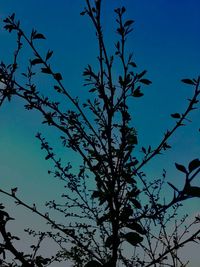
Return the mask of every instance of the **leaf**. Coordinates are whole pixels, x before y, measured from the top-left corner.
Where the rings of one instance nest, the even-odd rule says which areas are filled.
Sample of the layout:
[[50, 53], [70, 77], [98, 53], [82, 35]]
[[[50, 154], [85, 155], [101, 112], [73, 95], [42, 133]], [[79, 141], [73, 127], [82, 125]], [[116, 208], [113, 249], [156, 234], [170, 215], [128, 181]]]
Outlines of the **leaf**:
[[189, 163], [188, 170], [189, 168], [189, 172], [192, 172], [193, 171], [199, 167], [200, 167], [200, 161], [198, 158], [193, 160]]
[[106, 214], [101, 217], [97, 219], [97, 225], [100, 225], [104, 222], [108, 220], [109, 220], [110, 216], [109, 214]]
[[44, 73], [48, 74], [52, 74], [52, 73], [50, 69], [51, 68], [41, 68], [41, 72]]
[[47, 53], [46, 58], [46, 62], [49, 58], [50, 60], [50, 58], [53, 54], [53, 51], [49, 50]]
[[180, 171], [186, 174], [188, 173], [185, 167], [184, 166], [177, 163], [175, 163], [176, 168]]
[[13, 13], [10, 17], [11, 20], [13, 21], [15, 17], [15, 13]]
[[137, 78], [139, 79], [143, 77], [147, 72], [145, 69], [144, 71], [143, 71], [139, 74], [137, 74]]
[[101, 267], [102, 266], [99, 262], [95, 260], [91, 260], [91, 261], [87, 263], [84, 267]]
[[111, 248], [111, 247], [113, 243], [113, 235], [110, 236], [109, 235], [105, 242], [105, 246], [109, 248]]
[[171, 114], [172, 119], [173, 118], [176, 118], [177, 119], [181, 117], [182, 116], [178, 113], [173, 113], [175, 114]]
[[127, 194], [130, 198], [134, 198], [138, 196], [141, 192], [139, 189], [133, 188], [132, 190], [127, 193]]
[[99, 204], [100, 206], [104, 204], [107, 200], [107, 197], [105, 195], [99, 198]]
[[44, 35], [40, 33], [37, 33], [33, 35], [32, 39], [46, 39]]
[[61, 93], [62, 92], [62, 88], [58, 87], [60, 86], [55, 85], [54, 88], [58, 93]]
[[102, 196], [103, 195], [102, 192], [98, 191], [94, 191], [91, 197], [92, 198], [97, 198]]
[[191, 85], [195, 85], [195, 82], [190, 79], [182, 79], [181, 81], [184, 83]]
[[119, 27], [121, 28], [117, 28], [117, 32], [119, 35], [123, 35], [125, 30], [124, 27]]
[[59, 73], [55, 73], [54, 76], [54, 78], [58, 81], [62, 80], [62, 75]]
[[125, 240], [131, 244], [131, 245], [136, 246], [143, 241], [143, 237], [141, 237], [138, 233], [130, 232], [126, 234], [125, 233], [124, 238], [127, 239]]
[[45, 160], [47, 160], [51, 158], [52, 158], [52, 154], [48, 154], [45, 158]]
[[4, 209], [5, 208], [1, 202], [0, 205], [0, 209]]
[[126, 12], [126, 8], [123, 6], [121, 9], [122, 14]]
[[87, 13], [87, 11], [84, 11], [80, 12], [80, 15], [83, 16]]
[[140, 82], [146, 85], [150, 85], [152, 82], [150, 80], [146, 79], [140, 79]]
[[118, 41], [115, 45], [118, 51], [120, 48], [120, 42]]
[[129, 62], [129, 66], [130, 65], [133, 67], [137, 67], [136, 63], [134, 62]]
[[133, 215], [133, 210], [129, 204], [126, 208], [125, 206], [121, 213], [121, 217], [123, 221], [126, 221], [129, 217]]
[[131, 229], [131, 230], [135, 230], [137, 232], [141, 234], [146, 234], [146, 230], [138, 223], [134, 222], [128, 222], [126, 226], [127, 227]]
[[140, 162], [136, 159], [134, 160], [130, 163], [129, 162], [130, 166], [134, 166], [138, 164]]
[[95, 88], [93, 88], [88, 91], [90, 92], [94, 92], [98, 89]]
[[136, 90], [135, 89], [132, 95], [135, 97], [142, 97], [144, 95], [140, 90], [138, 87]]
[[134, 22], [134, 20], [128, 20], [124, 23], [124, 27], [127, 27], [133, 24]]
[[200, 197], [200, 187], [195, 186], [192, 186], [188, 187], [185, 191], [186, 194], [187, 192], [187, 195], [194, 197]]
[[31, 65], [34, 65], [43, 63], [42, 59], [38, 58], [31, 60]]
[[13, 29], [14, 31], [15, 27], [13, 25], [9, 24], [8, 26], [8, 24], [4, 26], [4, 29], [8, 30], [9, 33], [12, 32]]
[[0, 212], [0, 220], [4, 219], [4, 215], [6, 218], [9, 218], [9, 214], [1, 209]]
[[113, 243], [116, 242], [119, 244], [120, 240], [118, 236], [116, 241], [114, 241], [114, 239], [113, 235], [111, 235], [109, 236], [108, 237], [105, 242], [105, 246], [109, 248], [112, 248]]
[[14, 196], [16, 193], [18, 189], [16, 186], [15, 188], [11, 188], [11, 194]]
[[128, 143], [134, 145], [138, 144], [138, 142], [136, 134], [133, 133], [132, 135], [131, 133], [128, 139]]
[[143, 147], [142, 146], [142, 151], [145, 155], [147, 153], [145, 148]]

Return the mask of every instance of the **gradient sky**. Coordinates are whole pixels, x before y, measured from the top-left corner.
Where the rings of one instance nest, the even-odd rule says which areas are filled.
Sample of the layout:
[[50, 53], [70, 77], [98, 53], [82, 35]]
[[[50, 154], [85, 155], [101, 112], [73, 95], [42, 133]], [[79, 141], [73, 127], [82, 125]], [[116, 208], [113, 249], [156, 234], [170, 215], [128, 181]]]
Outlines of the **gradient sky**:
[[[199, 16], [200, 0], [195, 0], [106, 0], [103, 13], [103, 23], [106, 41], [111, 52], [114, 47], [113, 43], [116, 39], [113, 8], [124, 5], [127, 9], [127, 18], [135, 19], [134, 30], [129, 38], [127, 49], [133, 51], [138, 70], [148, 70], [148, 78], [153, 82], [151, 86], [144, 88], [145, 97], [133, 102], [132, 109], [135, 119], [135, 125], [139, 135], [139, 141], [141, 145], [156, 145], [160, 141], [165, 130], [173, 126], [173, 121], [170, 117], [170, 113], [182, 112], [187, 104], [186, 99], [192, 92], [190, 87], [180, 82], [181, 78], [194, 78], [200, 75], [200, 20]], [[43, 33], [47, 39], [38, 43], [41, 51], [54, 50], [54, 55], [52, 62], [56, 69], [63, 74], [64, 83], [73, 96], [79, 95], [81, 100], [87, 96], [86, 90], [83, 86], [82, 72], [87, 63], [96, 65], [97, 48], [94, 31], [87, 17], [82, 17], [78, 14], [84, 9], [84, 0], [42, 0], [0, 0], [0, 59], [9, 62], [15, 44], [13, 36], [2, 30], [2, 19], [14, 12], [20, 20], [24, 30], [28, 33], [34, 28]], [[40, 124], [40, 116], [36, 113], [25, 112], [20, 101], [14, 100], [10, 104], [6, 103], [0, 110], [0, 150], [1, 188], [8, 189], [14, 186], [18, 186], [24, 199], [30, 202], [43, 202], [47, 199], [51, 199], [62, 190], [62, 185], [46, 174], [50, 164], [43, 160], [44, 156], [40, 149], [40, 145], [34, 136], [38, 131], [46, 131], [45, 127]], [[174, 149], [147, 168], [149, 176], [153, 178], [157, 177], [164, 167], [168, 172], [170, 181], [178, 186], [183, 180], [175, 172], [174, 162], [186, 164], [193, 158], [199, 157], [200, 145], [199, 123], [200, 111], [195, 111], [192, 117], [193, 123], [186, 128], [182, 128], [171, 142]], [[58, 146], [58, 152], [62, 157], [66, 157], [66, 162], [72, 159], [76, 167], [79, 159], [76, 155], [65, 152]], [[200, 200], [194, 200], [192, 204], [193, 212], [199, 211]], [[54, 132], [50, 130], [46, 135], [51, 142], [56, 144]], [[44, 78], [40, 82], [46, 91], [48, 84]], [[186, 208], [191, 210], [191, 203], [186, 203]], [[193, 267], [198, 263], [193, 256]], [[3, 201], [4, 196], [0, 196], [0, 202]]]

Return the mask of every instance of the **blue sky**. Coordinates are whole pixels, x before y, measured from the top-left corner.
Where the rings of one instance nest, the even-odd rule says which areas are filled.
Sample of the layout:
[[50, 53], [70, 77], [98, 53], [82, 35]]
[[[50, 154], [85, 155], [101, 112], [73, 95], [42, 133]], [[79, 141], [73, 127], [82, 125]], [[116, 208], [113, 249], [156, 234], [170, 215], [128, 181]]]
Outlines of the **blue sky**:
[[[107, 43], [111, 52], [114, 47], [113, 40], [116, 40], [113, 8], [123, 5], [127, 7], [127, 18], [135, 19], [134, 30], [129, 38], [127, 46], [127, 51], [133, 51], [138, 70], [148, 69], [148, 78], [153, 82], [151, 86], [144, 88], [145, 97], [133, 102], [132, 109], [135, 118], [134, 122], [139, 134], [139, 142], [144, 145], [156, 145], [160, 141], [165, 130], [173, 125], [173, 121], [170, 117], [171, 113], [182, 112], [187, 103], [185, 99], [192, 94], [190, 87], [179, 82], [183, 78], [194, 78], [200, 75], [200, 21], [199, 17], [200, 1], [196, 0], [156, 0], [152, 1], [146, 0], [106, 0], [104, 4], [103, 24]], [[0, 7], [0, 18], [1, 22], [0, 37], [0, 60], [10, 61], [15, 42], [13, 37], [6, 32], [2, 30], [2, 19], [14, 12], [21, 21], [24, 29], [28, 34], [33, 27], [45, 35], [47, 40], [39, 42], [38, 46], [41, 51], [54, 50], [53, 64], [63, 75], [65, 85], [74, 96], [79, 95], [81, 99], [85, 98], [86, 90], [83, 86], [82, 72], [87, 63], [96, 65], [97, 48], [94, 31], [87, 17], [82, 17], [78, 14], [84, 9], [84, 0], [47, 0], [40, 1], [28, 0], [1, 0]], [[58, 196], [63, 184], [58, 183], [46, 174], [50, 164], [43, 160], [44, 155], [40, 150], [40, 144], [33, 136], [39, 131], [46, 131], [45, 127], [40, 125], [40, 116], [36, 113], [25, 112], [22, 105], [19, 101], [15, 100], [10, 105], [6, 103], [0, 110], [1, 131], [0, 136], [0, 154], [1, 184], [4, 189], [9, 188], [14, 185], [20, 187], [21, 194], [28, 201], [37, 202], [30, 192], [37, 192], [38, 202]], [[198, 131], [200, 127], [199, 118], [200, 112], [196, 110], [192, 117], [194, 122], [186, 128], [182, 128], [170, 142], [174, 146], [174, 150], [159, 158], [157, 162], [147, 168], [148, 173], [152, 178], [160, 174], [163, 167], [169, 171], [169, 180], [177, 184], [181, 184], [181, 178], [175, 174], [174, 162], [185, 163], [194, 158], [199, 157], [200, 145], [200, 136]], [[75, 165], [79, 158], [67, 152], [63, 152], [60, 147], [56, 147], [59, 152], [67, 161], [73, 159]], [[47, 135], [51, 142], [55, 143], [54, 132], [50, 130]], [[194, 211], [199, 209], [199, 199], [193, 202]], [[46, 91], [48, 84], [44, 78], [40, 82]], [[48, 188], [43, 187], [48, 182]], [[185, 207], [191, 207], [187, 203]]]

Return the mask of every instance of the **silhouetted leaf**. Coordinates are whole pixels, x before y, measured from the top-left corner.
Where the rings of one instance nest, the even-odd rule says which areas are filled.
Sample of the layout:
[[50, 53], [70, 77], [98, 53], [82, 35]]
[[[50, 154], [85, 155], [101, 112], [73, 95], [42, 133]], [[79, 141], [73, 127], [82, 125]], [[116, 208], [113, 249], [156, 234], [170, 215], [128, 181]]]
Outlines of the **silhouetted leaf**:
[[133, 96], [136, 97], [142, 97], [144, 94], [139, 90], [141, 89], [136, 89], [135, 91], [134, 89]]
[[120, 42], [118, 41], [115, 46], [116, 46], [117, 50], [121, 49], [120, 48]]
[[182, 79], [181, 81], [184, 83], [192, 85], [195, 85], [195, 82], [190, 79]]
[[58, 87], [60, 86], [55, 85], [54, 88], [58, 93], [61, 93], [62, 92], [62, 88]]
[[186, 194], [193, 197], [200, 197], [200, 187], [194, 186], [189, 186], [185, 191]]
[[31, 60], [31, 65], [34, 65], [43, 63], [42, 59], [38, 58]]
[[131, 162], [127, 164], [131, 165], [129, 166], [134, 166], [138, 164], [140, 162], [136, 159]]
[[132, 25], [134, 22], [134, 20], [128, 20], [124, 23], [124, 27], [126, 27]]
[[135, 145], [138, 144], [137, 135], [135, 133], [131, 133], [129, 136], [128, 140], [129, 144]]
[[106, 195], [102, 195], [99, 199], [99, 205], [103, 205], [107, 200], [107, 196]]
[[171, 114], [172, 119], [173, 118], [176, 118], [177, 119], [181, 117], [182, 116], [178, 113], [173, 113], [175, 114]]
[[46, 68], [41, 68], [42, 73], [51, 74], [52, 73], [50, 69], [51, 68], [48, 68], [44, 67]]
[[146, 150], [143, 146], [142, 148], [142, 152], [145, 154], [146, 154]]
[[126, 8], [123, 6], [121, 9], [122, 14], [126, 12]]
[[0, 204], [0, 209], [4, 209], [5, 208], [3, 204], [1, 202]]
[[15, 188], [11, 188], [11, 194], [14, 196], [16, 193], [18, 189], [16, 186]]
[[106, 214], [102, 216], [103, 217], [98, 218], [97, 223], [97, 225], [100, 225], [104, 222], [108, 220], [109, 220], [110, 216], [109, 214]]
[[139, 74], [137, 74], [137, 78], [139, 79], [143, 77], [147, 72], [145, 69], [144, 71], [143, 71]]
[[54, 155], [52, 153], [48, 154], [45, 158], [45, 160], [47, 160], [53, 157]]
[[94, 191], [91, 197], [93, 198], [97, 198], [102, 196], [102, 193], [99, 191]]
[[166, 150], [166, 149], [170, 149], [172, 147], [167, 143], [165, 142], [163, 145], [163, 149]]
[[185, 167], [182, 165], [175, 163], [176, 168], [180, 171], [186, 174], [188, 173]]
[[46, 62], [49, 58], [50, 60], [50, 58], [53, 54], [53, 51], [49, 50], [47, 53], [46, 58]]
[[133, 210], [129, 204], [128, 206], [124, 207], [124, 208], [121, 213], [121, 219], [124, 221], [126, 221], [129, 217], [133, 215]]
[[150, 80], [146, 79], [140, 79], [140, 82], [146, 85], [148, 85], [152, 83]]
[[90, 92], [94, 92], [98, 89], [95, 88], [93, 88], [88, 91]]
[[8, 30], [8, 32], [12, 32], [13, 29], [14, 31], [15, 27], [13, 26], [14, 25], [8, 24], [4, 26], [4, 29]]
[[126, 225], [126, 227], [130, 228], [131, 230], [135, 230], [137, 232], [141, 234], [146, 234], [146, 231], [139, 223], [135, 222], [128, 222]]
[[10, 17], [11, 20], [13, 21], [15, 17], [15, 13], [13, 13]]
[[198, 168], [199, 166], [200, 168], [200, 160], [199, 159], [195, 159], [190, 162], [188, 167], [190, 172], [191, 172]]
[[62, 75], [59, 73], [55, 73], [54, 76], [54, 78], [58, 81], [62, 80]]
[[9, 214], [1, 209], [0, 210], [0, 220], [4, 219], [5, 217], [8, 218], [9, 218]]
[[133, 189], [127, 193], [130, 198], [134, 198], [138, 196], [139, 195], [141, 191], [139, 189], [135, 188]]
[[86, 9], [85, 11], [80, 12], [80, 15], [83, 16], [87, 13]]
[[109, 236], [108, 236], [107, 240], [106, 238], [105, 246], [109, 248], [111, 248], [111, 247], [113, 243], [113, 235]]
[[120, 240], [117, 236], [117, 240], [114, 240], [114, 239], [113, 235], [109, 236], [108, 236], [107, 240], [106, 238], [105, 246], [111, 249], [114, 242], [119, 244], [120, 242]]
[[127, 239], [125, 240], [131, 244], [131, 245], [136, 246], [143, 241], [143, 237], [141, 237], [138, 233], [132, 232], [130, 232], [126, 234], [125, 233], [124, 238]]
[[37, 33], [33, 35], [32, 38], [33, 39], [46, 39], [44, 35], [40, 33]]
[[133, 67], [137, 67], [136, 63], [134, 62], [129, 62], [129, 66], [130, 65]]

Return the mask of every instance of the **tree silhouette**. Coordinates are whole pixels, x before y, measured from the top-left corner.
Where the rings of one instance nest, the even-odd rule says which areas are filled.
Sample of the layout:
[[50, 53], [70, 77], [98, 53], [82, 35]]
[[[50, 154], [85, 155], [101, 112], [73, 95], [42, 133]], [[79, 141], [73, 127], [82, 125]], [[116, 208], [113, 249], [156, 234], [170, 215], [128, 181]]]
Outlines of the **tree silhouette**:
[[[34, 29], [29, 37], [23, 30], [13, 14], [4, 20], [4, 28], [9, 32], [15, 32], [17, 36], [17, 47], [11, 64], [0, 63], [0, 78], [2, 85], [0, 92], [0, 100], [1, 106], [6, 100], [11, 101], [13, 97], [18, 97], [23, 100], [25, 109], [30, 110], [37, 110], [43, 117], [43, 123], [58, 130], [63, 147], [74, 150], [83, 159], [77, 174], [73, 173], [71, 164], [63, 165], [62, 160], [56, 157], [56, 152], [40, 132], [36, 136], [41, 144], [41, 148], [46, 154], [45, 159], [53, 161], [54, 169], [48, 173], [65, 182], [65, 191], [62, 195], [65, 204], [52, 200], [46, 203], [47, 208], [58, 211], [66, 218], [62, 224], [57, 222], [47, 213], [43, 214], [35, 205], [31, 206], [24, 202], [17, 194], [17, 188], [12, 188], [10, 192], [0, 189], [1, 193], [11, 197], [15, 202], [43, 218], [51, 227], [51, 231], [37, 232], [31, 229], [25, 229], [28, 234], [37, 238], [39, 243], [31, 246], [31, 254], [26, 254], [18, 250], [16, 245], [19, 238], [11, 234], [6, 228], [8, 221], [13, 220], [5, 210], [2, 203], [0, 207], [0, 230], [2, 238], [0, 246], [1, 266], [36, 266], [40, 267], [50, 265], [55, 261], [70, 260], [74, 266], [82, 267], [151, 266], [186, 266], [178, 253], [179, 249], [191, 242], [198, 243], [200, 236], [200, 228], [192, 228], [200, 223], [200, 217], [196, 217], [186, 225], [187, 215], [182, 218], [178, 215], [179, 208], [185, 200], [200, 196], [200, 188], [192, 184], [200, 171], [200, 159], [192, 159], [186, 167], [179, 163], [175, 163], [177, 171], [181, 172], [184, 178], [183, 184], [178, 188], [171, 183], [166, 184], [166, 171], [164, 170], [161, 178], [153, 181], [148, 179], [148, 175], [144, 172], [144, 167], [161, 154], [171, 148], [169, 141], [176, 131], [187, 124], [189, 114], [197, 107], [200, 90], [200, 77], [192, 79], [185, 78], [181, 81], [192, 88], [194, 93], [189, 100], [186, 109], [180, 113], [170, 114], [174, 122], [174, 126], [166, 131], [162, 139], [156, 147], [141, 147], [138, 143], [139, 139], [130, 110], [130, 103], [143, 96], [143, 87], [151, 84], [150, 80], [146, 78], [146, 71], [137, 72], [137, 67], [132, 54], [126, 52], [127, 37], [131, 32], [134, 21], [124, 19], [125, 7], [115, 9], [118, 40], [115, 44], [115, 50], [113, 55], [109, 55], [104, 38], [101, 20], [101, 0], [91, 1], [85, 0], [85, 8], [81, 14], [89, 16], [95, 30], [98, 43], [98, 69], [88, 65], [83, 72], [85, 82], [84, 86], [88, 88], [91, 96], [83, 105], [78, 97], [74, 98], [63, 85], [63, 77], [59, 72], [55, 71], [50, 62], [54, 51], [48, 50], [44, 58], [37, 49], [36, 42], [46, 37]], [[62, 103], [57, 102], [50, 96], [45, 96], [36, 81], [36, 76], [41, 74], [48, 76], [52, 79], [52, 87], [55, 93], [62, 96]], [[22, 73], [25, 83], [21, 78], [18, 58], [24, 41], [34, 54], [27, 64], [27, 71]], [[51, 238], [59, 245], [60, 250], [50, 258], [46, 258], [41, 255], [39, 248], [45, 238]], [[173, 196], [168, 202], [162, 196], [164, 188], [172, 190]], [[72, 103], [72, 108], [67, 110], [63, 108], [63, 103]], [[116, 63], [120, 72], [114, 75], [112, 70]], [[138, 149], [142, 153], [142, 158], [136, 157]], [[9, 252], [13, 255], [13, 259], [9, 258]]]

